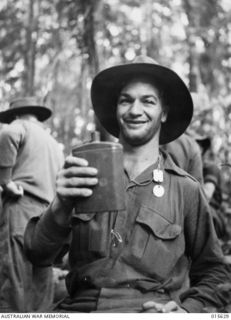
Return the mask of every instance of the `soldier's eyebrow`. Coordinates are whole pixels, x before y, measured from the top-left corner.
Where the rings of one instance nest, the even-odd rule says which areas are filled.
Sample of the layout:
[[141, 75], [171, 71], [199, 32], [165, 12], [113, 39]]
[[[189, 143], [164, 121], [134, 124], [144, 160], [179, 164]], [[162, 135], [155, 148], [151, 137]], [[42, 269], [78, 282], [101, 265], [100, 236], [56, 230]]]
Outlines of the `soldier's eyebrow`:
[[128, 98], [132, 98], [132, 96], [130, 94], [121, 92], [118, 98], [120, 99], [121, 97]]
[[[156, 102], [161, 99], [156, 95], [154, 94], [144, 94], [146, 95], [141, 95], [141, 98], [144, 99], [149, 99], [151, 98]], [[121, 93], [118, 98], [118, 99], [123, 98], [128, 98], [132, 99], [134, 97], [128, 93], [124, 92], [121, 92]]]
[[154, 98], [155, 101], [158, 101], [159, 99], [160, 98], [156, 95], [152, 94], [146, 94], [148, 95], [143, 95], [142, 98]]

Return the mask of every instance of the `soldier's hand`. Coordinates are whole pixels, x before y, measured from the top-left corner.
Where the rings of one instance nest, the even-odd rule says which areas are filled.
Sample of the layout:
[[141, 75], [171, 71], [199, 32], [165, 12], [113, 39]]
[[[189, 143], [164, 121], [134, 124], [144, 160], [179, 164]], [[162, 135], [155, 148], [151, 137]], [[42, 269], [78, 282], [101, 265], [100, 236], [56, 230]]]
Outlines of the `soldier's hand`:
[[64, 270], [60, 268], [56, 267], [54, 267], [52, 268], [53, 272], [53, 283], [57, 284], [61, 281], [60, 280], [64, 279], [69, 272], [68, 270]]
[[14, 181], [12, 181], [8, 182], [5, 186], [4, 184], [4, 191], [7, 195], [11, 197], [16, 198], [22, 197], [24, 193], [23, 189], [21, 185], [17, 185]]
[[60, 201], [62, 205], [69, 209], [73, 207], [78, 198], [84, 197], [85, 198], [91, 196], [93, 192], [93, 187], [98, 183], [97, 174], [97, 168], [89, 167], [87, 160], [77, 157], [69, 156], [65, 159], [65, 163], [63, 169], [59, 173], [57, 177], [56, 183], [56, 187], [57, 197]]
[[157, 303], [153, 301], [148, 301], [144, 303], [142, 307], [143, 307], [143, 312], [148, 313], [171, 313], [169, 312], [178, 313], [187, 313], [187, 311], [182, 308], [174, 301], [170, 301], [165, 304]]

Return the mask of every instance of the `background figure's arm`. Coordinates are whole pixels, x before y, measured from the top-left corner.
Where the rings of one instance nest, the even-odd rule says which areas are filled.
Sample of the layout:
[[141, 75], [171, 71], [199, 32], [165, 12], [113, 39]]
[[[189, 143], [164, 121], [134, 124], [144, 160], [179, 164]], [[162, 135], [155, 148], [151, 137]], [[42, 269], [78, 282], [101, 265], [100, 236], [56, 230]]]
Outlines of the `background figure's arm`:
[[12, 179], [12, 170], [16, 162], [18, 151], [23, 142], [25, 135], [26, 132], [24, 126], [19, 123], [14, 123], [4, 128], [0, 131], [0, 151], [1, 149], [0, 156], [0, 185], [7, 186], [7, 185]]

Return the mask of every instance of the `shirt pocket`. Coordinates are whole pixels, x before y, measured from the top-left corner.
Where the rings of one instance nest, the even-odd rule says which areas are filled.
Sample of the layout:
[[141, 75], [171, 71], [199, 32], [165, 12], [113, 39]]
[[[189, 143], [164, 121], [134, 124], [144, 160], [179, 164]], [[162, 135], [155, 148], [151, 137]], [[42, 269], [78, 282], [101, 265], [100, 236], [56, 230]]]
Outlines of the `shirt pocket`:
[[108, 255], [109, 247], [110, 224], [108, 220], [110, 215], [102, 213], [94, 213], [96, 214], [81, 214], [75, 215], [72, 221], [72, 227], [73, 229], [71, 246], [72, 258], [77, 261], [92, 261], [96, 259], [104, 258]]
[[144, 206], [141, 206], [137, 217], [135, 223], [131, 237], [128, 241], [127, 255], [126, 260], [131, 264], [135, 265], [138, 270], [145, 274], [159, 278], [165, 278], [171, 273], [179, 259], [180, 259], [184, 252], [184, 237], [182, 232], [182, 228], [179, 224], [170, 222], [154, 210]]

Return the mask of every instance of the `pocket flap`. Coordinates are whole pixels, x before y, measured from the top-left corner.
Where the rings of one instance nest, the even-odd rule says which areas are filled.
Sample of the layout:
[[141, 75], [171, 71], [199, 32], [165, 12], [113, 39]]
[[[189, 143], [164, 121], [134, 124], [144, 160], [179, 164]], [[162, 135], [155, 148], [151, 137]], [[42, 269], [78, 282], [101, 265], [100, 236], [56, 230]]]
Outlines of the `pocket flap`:
[[164, 218], [153, 210], [147, 207], [141, 206], [140, 211], [137, 217], [136, 222], [145, 226], [149, 228], [153, 232], [156, 237], [163, 239], [173, 239], [177, 237], [181, 232], [182, 228], [180, 225], [171, 223]]

